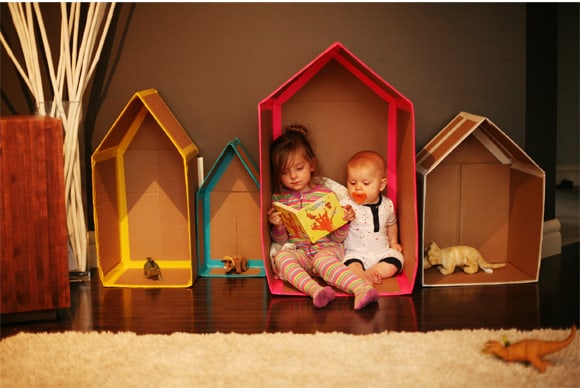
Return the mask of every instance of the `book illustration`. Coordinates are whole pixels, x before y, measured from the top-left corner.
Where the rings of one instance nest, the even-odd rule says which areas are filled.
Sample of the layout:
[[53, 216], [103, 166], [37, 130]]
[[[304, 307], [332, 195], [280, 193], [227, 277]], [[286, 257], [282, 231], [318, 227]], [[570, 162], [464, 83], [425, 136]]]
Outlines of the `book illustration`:
[[274, 207], [281, 213], [282, 221], [290, 234], [294, 234], [309, 239], [313, 243], [326, 236], [347, 223], [344, 219], [344, 211], [337, 197], [333, 192], [328, 194], [309, 205], [298, 210], [278, 202], [274, 202]]

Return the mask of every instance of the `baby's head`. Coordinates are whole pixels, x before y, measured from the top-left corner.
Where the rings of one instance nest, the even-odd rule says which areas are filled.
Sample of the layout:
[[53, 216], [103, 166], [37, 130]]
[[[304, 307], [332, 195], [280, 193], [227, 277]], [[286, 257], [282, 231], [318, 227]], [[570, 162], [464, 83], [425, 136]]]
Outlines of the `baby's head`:
[[[308, 139], [308, 131], [306, 127], [299, 125], [290, 125], [284, 129], [283, 134], [274, 140], [270, 148], [271, 170], [273, 188], [274, 192], [281, 192], [283, 188], [294, 189], [293, 185], [293, 181], [297, 179], [301, 181], [302, 185], [309, 182], [316, 168], [317, 162], [313, 149]], [[296, 171], [296, 167], [301, 171], [298, 171], [299, 177], [290, 177], [288, 171], [292, 170]]]
[[387, 185], [385, 161], [381, 155], [373, 151], [360, 151], [351, 157], [347, 165], [347, 188], [349, 197], [359, 204], [374, 204], [378, 202], [381, 193]]

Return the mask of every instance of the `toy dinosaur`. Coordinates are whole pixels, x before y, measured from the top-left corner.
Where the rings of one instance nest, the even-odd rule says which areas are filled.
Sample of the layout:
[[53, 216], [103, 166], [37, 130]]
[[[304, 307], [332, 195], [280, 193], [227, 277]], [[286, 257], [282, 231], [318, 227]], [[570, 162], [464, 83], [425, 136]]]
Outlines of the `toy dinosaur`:
[[556, 352], [565, 348], [574, 340], [576, 333], [576, 326], [573, 324], [570, 335], [566, 339], [559, 341], [548, 341], [537, 339], [525, 339], [512, 344], [506, 341], [507, 345], [497, 341], [487, 341], [483, 352], [492, 354], [508, 362], [528, 362], [532, 364], [541, 372], [545, 372], [546, 368], [553, 364], [542, 358], [548, 355]]
[[158, 280], [162, 278], [161, 270], [159, 266], [151, 257], [147, 257], [147, 260], [144, 265], [144, 274], [147, 279], [156, 280]]
[[462, 267], [464, 272], [468, 274], [474, 274], [481, 268], [484, 272], [491, 273], [495, 269], [504, 267], [506, 263], [496, 264], [492, 264], [486, 261], [478, 250], [472, 247], [462, 245], [440, 248], [435, 242], [431, 242], [426, 249], [426, 253], [424, 261], [424, 268], [427, 269], [434, 265], [439, 265], [439, 271], [444, 275], [448, 275], [454, 272], [456, 267]]
[[224, 256], [224, 258], [222, 261], [224, 264], [224, 269], [226, 274], [234, 271], [239, 274], [248, 270], [248, 262], [246, 258], [241, 256], [236, 256], [232, 257], [228, 256]]

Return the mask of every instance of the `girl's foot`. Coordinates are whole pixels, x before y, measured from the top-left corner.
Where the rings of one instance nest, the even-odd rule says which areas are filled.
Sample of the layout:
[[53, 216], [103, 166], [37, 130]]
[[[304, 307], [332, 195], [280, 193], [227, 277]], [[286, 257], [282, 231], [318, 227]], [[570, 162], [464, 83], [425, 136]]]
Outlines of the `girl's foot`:
[[322, 288], [313, 295], [313, 303], [315, 307], [319, 308], [323, 308], [335, 299], [335, 293], [333, 289], [329, 286], [325, 286], [327, 287]]
[[354, 309], [357, 310], [363, 309], [365, 307], [369, 304], [378, 301], [379, 296], [377, 290], [372, 287], [365, 287], [360, 291], [354, 294]]

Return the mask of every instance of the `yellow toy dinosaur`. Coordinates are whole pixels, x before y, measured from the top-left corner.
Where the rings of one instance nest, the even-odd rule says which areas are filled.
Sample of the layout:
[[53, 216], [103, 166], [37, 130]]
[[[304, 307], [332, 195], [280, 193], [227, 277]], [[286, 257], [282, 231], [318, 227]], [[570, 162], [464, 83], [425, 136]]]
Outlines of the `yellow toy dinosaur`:
[[576, 333], [576, 326], [573, 324], [570, 335], [566, 339], [559, 341], [548, 341], [537, 339], [525, 339], [512, 344], [503, 344], [498, 341], [487, 341], [485, 344], [484, 352], [494, 355], [508, 362], [528, 362], [535, 366], [541, 373], [545, 372], [546, 368], [554, 364], [542, 358], [548, 355], [556, 352], [565, 348], [574, 340]]
[[437, 265], [440, 272], [444, 275], [449, 275], [453, 273], [457, 267], [461, 267], [466, 274], [474, 274], [481, 268], [484, 272], [491, 273], [496, 269], [505, 267], [506, 263], [497, 264], [493, 264], [486, 261], [478, 250], [472, 247], [463, 245], [441, 248], [433, 241], [426, 247], [424, 262], [424, 270]]

